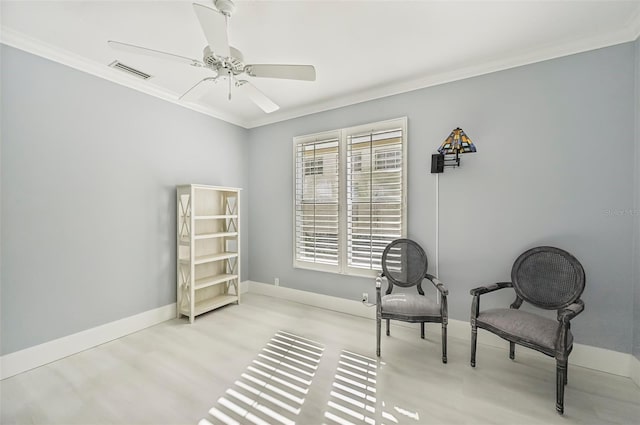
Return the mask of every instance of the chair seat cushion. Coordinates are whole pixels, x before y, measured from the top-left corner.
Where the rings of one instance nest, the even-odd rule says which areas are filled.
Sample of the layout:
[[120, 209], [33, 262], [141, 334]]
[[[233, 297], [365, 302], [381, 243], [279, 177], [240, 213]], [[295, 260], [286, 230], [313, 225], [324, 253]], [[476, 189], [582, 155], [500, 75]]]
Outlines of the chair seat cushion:
[[[543, 348], [549, 352], [555, 351], [560, 325], [558, 321], [550, 319], [528, 312], [515, 309], [490, 309], [480, 313], [477, 318], [478, 326], [487, 325], [504, 333], [516, 337], [529, 343]], [[567, 348], [572, 347], [573, 337], [569, 330]]]
[[397, 294], [391, 294], [383, 296], [381, 302], [382, 312], [386, 314], [394, 314], [411, 317], [416, 317], [427, 316], [438, 317], [441, 315], [440, 306], [430, 299], [424, 296], [417, 294], [411, 294], [399, 293]]

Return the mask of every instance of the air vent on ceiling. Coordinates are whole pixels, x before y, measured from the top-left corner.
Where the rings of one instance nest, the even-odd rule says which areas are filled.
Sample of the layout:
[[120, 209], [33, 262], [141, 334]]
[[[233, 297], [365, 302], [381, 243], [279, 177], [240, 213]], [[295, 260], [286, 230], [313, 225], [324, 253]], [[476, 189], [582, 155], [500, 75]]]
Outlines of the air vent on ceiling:
[[116, 60], [110, 64], [109, 65], [110, 67], [118, 69], [129, 74], [145, 80], [151, 78], [152, 76], [141, 71], [126, 65]]

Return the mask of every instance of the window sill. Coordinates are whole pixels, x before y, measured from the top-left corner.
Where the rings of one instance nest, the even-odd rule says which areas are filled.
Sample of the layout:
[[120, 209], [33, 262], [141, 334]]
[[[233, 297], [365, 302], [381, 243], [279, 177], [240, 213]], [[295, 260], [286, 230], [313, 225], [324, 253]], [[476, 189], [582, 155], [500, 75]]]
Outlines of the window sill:
[[324, 265], [311, 263], [307, 264], [299, 262], [294, 262], [294, 269], [306, 270], [322, 272], [346, 276], [365, 278], [375, 278], [382, 272], [378, 270], [368, 270], [364, 269], [350, 268], [346, 271], [341, 271], [337, 269], [337, 266]]

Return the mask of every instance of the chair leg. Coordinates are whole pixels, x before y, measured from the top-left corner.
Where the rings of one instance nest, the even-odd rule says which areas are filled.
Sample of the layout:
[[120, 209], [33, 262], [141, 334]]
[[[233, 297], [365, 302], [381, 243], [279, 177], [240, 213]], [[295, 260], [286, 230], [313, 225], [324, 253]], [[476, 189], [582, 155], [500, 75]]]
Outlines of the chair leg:
[[515, 358], [515, 344], [514, 342], [510, 342], [510, 347], [509, 358], [512, 360], [516, 359]]
[[376, 354], [379, 358], [380, 356], [380, 350], [381, 330], [381, 318], [377, 316], [376, 323]]
[[442, 325], [442, 362], [446, 364], [447, 362], [447, 326], [444, 322]]
[[386, 335], [389, 336], [390, 336], [390, 319], [386, 319]]
[[567, 360], [563, 360], [557, 359], [557, 365], [556, 388], [557, 392], [556, 396], [556, 409], [559, 414], [563, 414], [564, 410], [564, 390], [567, 368]]
[[423, 322], [421, 322], [421, 338], [424, 339], [425, 339], [425, 323]]
[[471, 366], [474, 367], [476, 366], [476, 357], [477, 335], [477, 327], [473, 325], [472, 324], [471, 345]]

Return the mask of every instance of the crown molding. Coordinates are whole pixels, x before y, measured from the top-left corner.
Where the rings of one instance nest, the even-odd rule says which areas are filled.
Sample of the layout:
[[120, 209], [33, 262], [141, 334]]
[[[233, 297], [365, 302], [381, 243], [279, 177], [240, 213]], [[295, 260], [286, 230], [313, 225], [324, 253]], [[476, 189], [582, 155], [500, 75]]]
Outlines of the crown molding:
[[177, 105], [212, 117], [248, 129], [246, 122], [232, 115], [196, 104], [184, 103], [178, 100], [179, 94], [163, 89], [148, 82], [144, 82], [122, 74], [106, 65], [89, 60], [76, 54], [33, 38], [19, 32], [3, 26], [0, 30], [0, 43], [10, 46], [90, 74], [172, 103]]
[[628, 24], [614, 32], [553, 45], [503, 59], [491, 60], [463, 68], [408, 80], [393, 84], [374, 88], [332, 99], [325, 102], [306, 106], [293, 110], [278, 112], [250, 121], [247, 128], [253, 128], [351, 105], [461, 80], [544, 61], [616, 45], [636, 40], [640, 32], [640, 7], [637, 13], [629, 20]]
[[104, 65], [86, 59], [68, 51], [64, 50], [5, 27], [0, 29], [0, 43], [8, 45], [68, 66], [73, 68], [170, 102], [185, 108], [249, 129], [271, 124], [360, 103], [487, 74], [619, 44], [636, 40], [640, 35], [640, 7], [618, 31], [552, 45], [503, 59], [496, 59], [454, 70], [415, 78], [388, 85], [375, 87], [317, 103], [280, 111], [252, 120], [245, 120], [233, 115], [199, 105], [180, 102], [177, 94], [126, 76]]

